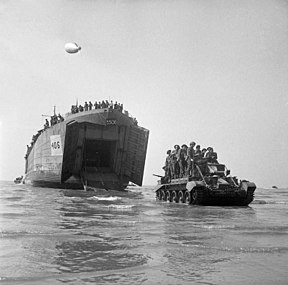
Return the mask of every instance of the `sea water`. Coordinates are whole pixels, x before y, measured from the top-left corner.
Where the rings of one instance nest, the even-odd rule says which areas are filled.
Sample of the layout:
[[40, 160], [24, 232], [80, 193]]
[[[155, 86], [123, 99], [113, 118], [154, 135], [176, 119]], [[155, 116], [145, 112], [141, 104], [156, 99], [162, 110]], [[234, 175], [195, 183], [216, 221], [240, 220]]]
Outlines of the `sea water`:
[[256, 189], [254, 202], [247, 207], [209, 207], [170, 203], [156, 200], [153, 186], [133, 187], [127, 192], [104, 192], [100, 193], [68, 190], [37, 188], [26, 185], [16, 185], [10, 182], [0, 182], [0, 284], [164, 284], [288, 284], [288, 189]]

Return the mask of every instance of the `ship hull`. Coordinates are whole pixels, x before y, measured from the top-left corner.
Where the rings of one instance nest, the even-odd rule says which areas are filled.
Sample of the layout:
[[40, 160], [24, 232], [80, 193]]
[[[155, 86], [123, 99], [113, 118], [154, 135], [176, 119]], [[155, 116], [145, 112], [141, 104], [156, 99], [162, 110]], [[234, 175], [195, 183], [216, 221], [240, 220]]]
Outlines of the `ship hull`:
[[39, 136], [27, 156], [26, 161], [26, 168], [25, 183], [40, 187], [65, 188], [78, 189], [89, 188], [112, 190], [124, 190], [130, 181], [140, 186], [142, 182], [148, 141], [149, 131], [136, 125], [131, 117], [117, 110], [107, 108], [83, 112], [75, 114], [70, 114], [64, 121], [44, 130]]

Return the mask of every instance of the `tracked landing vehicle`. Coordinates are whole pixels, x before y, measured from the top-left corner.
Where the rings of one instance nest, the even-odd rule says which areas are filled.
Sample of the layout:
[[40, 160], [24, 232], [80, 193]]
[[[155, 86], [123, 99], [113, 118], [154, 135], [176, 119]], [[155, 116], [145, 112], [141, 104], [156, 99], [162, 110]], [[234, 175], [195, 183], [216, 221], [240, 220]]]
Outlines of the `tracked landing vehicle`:
[[182, 178], [170, 179], [167, 177], [161, 177], [156, 188], [156, 196], [158, 200], [180, 203], [184, 203], [198, 205], [240, 206], [248, 206], [253, 200], [256, 187], [255, 183], [244, 180], [238, 181], [237, 177], [232, 177], [229, 170], [227, 170], [224, 164], [208, 163], [203, 166], [194, 165], [193, 175]]

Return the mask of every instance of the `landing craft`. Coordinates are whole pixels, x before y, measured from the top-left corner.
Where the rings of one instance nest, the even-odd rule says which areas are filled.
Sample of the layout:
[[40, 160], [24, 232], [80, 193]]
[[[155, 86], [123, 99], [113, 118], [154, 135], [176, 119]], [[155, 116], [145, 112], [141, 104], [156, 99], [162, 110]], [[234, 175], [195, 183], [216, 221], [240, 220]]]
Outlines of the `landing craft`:
[[68, 53], [76, 53], [81, 50], [81, 47], [79, 46], [75, 43], [66, 43], [64, 49], [65, 47], [65, 51]]
[[74, 105], [69, 113], [62, 120], [58, 120], [56, 115], [51, 117], [56, 119], [52, 125], [46, 126], [34, 136], [25, 156], [26, 160], [25, 171], [25, 183], [33, 185], [37, 187], [82, 189], [89, 190], [101, 189], [105, 190], [125, 190], [130, 183], [142, 186], [143, 175], [149, 134], [149, 130], [139, 126], [137, 120], [130, 115], [126, 110], [123, 111], [118, 108], [105, 106], [100, 108], [78, 111], [78, 107]]

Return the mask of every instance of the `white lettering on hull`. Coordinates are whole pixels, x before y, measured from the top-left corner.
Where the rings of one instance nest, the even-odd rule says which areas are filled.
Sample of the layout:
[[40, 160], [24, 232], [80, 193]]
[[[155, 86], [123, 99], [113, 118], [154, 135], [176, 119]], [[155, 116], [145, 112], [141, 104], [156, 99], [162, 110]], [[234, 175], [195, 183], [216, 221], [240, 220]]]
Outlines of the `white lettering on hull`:
[[63, 150], [61, 140], [61, 136], [59, 135], [52, 135], [54, 136], [50, 136], [50, 142], [51, 152], [51, 156], [56, 156], [63, 155]]

